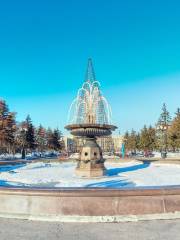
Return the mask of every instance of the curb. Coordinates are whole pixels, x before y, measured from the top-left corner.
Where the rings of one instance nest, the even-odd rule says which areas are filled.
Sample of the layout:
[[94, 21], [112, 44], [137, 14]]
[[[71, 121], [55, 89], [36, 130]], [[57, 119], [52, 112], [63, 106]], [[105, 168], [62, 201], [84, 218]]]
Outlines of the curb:
[[25, 220], [34, 221], [51, 222], [72, 223], [110, 223], [131, 222], [145, 221], [158, 220], [163, 220], [180, 219], [180, 212], [177, 212], [173, 213], [169, 213], [155, 214], [135, 215], [129, 215], [109, 216], [50, 216], [40, 215], [36, 216], [15, 214], [0, 214], [0, 218], [13, 219]]

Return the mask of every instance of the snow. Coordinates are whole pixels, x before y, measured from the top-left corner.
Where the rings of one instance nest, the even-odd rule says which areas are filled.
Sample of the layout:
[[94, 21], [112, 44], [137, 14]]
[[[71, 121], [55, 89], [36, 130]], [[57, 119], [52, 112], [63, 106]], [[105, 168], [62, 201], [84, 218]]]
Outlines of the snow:
[[20, 159], [21, 158], [21, 154], [18, 154], [18, 153], [14, 155], [12, 154], [0, 154], [0, 160], [9, 160]]
[[[26, 154], [26, 160], [28, 160], [39, 159], [40, 157], [47, 158], [54, 158], [58, 156], [60, 154], [56, 151], [48, 151], [44, 152], [34, 152]], [[10, 154], [6, 153], [7, 154], [0, 154], [0, 161], [3, 160], [1, 161], [12, 160], [17, 160], [22, 158], [22, 154], [18, 153], [14, 154]]]
[[157, 163], [145, 164], [134, 161], [124, 163], [106, 163], [107, 173], [103, 178], [88, 179], [77, 177], [74, 172], [77, 163], [70, 162], [62, 163], [50, 163], [40, 162], [23, 164], [12, 166], [0, 166], [0, 186], [16, 186], [39, 187], [97, 187], [116, 188], [149, 187], [167, 186], [174, 185], [180, 185], [180, 165], [172, 164], [159, 164]]
[[[171, 158], [173, 159], [176, 158], [174, 159], [178, 158], [176, 159], [180, 158], [180, 152], [168, 152], [167, 154], [167, 158]], [[154, 158], [161, 158], [161, 153], [159, 152], [153, 152], [154, 156]]]

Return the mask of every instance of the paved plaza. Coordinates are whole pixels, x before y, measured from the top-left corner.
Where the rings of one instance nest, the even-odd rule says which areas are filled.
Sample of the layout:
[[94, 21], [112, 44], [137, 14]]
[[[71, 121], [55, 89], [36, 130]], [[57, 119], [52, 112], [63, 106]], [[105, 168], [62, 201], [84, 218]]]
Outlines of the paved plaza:
[[146, 221], [123, 223], [60, 223], [28, 221], [20, 220], [8, 219], [4, 219], [0, 218], [0, 240], [7, 240], [11, 239], [16, 240], [62, 240], [111, 240], [130, 240], [170, 240], [168, 239], [179, 240], [180, 238], [180, 220], [166, 220], [150, 221]]

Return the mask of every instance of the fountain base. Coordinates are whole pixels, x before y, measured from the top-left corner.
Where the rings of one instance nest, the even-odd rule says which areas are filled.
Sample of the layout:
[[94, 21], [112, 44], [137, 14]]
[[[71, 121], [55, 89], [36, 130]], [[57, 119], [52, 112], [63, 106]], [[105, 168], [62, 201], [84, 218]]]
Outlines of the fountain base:
[[87, 140], [86, 141], [81, 151], [80, 158], [78, 161], [77, 167], [76, 170], [76, 175], [82, 177], [90, 177], [88, 178], [95, 177], [100, 177], [104, 175], [105, 173], [104, 160], [102, 155], [102, 151], [100, 147], [97, 143], [95, 138], [93, 137], [89, 137], [85, 139]]
[[105, 172], [105, 168], [101, 167], [91, 168], [91, 166], [88, 170], [88, 168], [86, 169], [80, 168], [76, 168], [75, 172], [76, 176], [87, 178], [100, 177], [104, 176]]
[[77, 136], [82, 138], [85, 139], [85, 143], [81, 151], [76, 170], [76, 174], [81, 177], [100, 177], [104, 175], [106, 171], [104, 164], [105, 160], [103, 158], [102, 151], [100, 147], [97, 143], [96, 141], [96, 137], [100, 137], [107, 136], [111, 135], [112, 131], [116, 129], [117, 128], [113, 125], [105, 124], [87, 123], [83, 123], [85, 124], [75, 124], [67, 125], [65, 128], [70, 131], [73, 136]]

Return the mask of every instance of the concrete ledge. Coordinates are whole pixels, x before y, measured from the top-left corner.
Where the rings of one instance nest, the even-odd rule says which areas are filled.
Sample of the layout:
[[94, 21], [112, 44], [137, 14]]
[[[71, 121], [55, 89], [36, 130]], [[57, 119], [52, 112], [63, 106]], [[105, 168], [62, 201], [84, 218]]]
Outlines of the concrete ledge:
[[6, 215], [0, 214], [0, 218], [19, 219], [23, 220], [36, 221], [53, 222], [74, 223], [72, 222], [92, 223], [109, 223], [128, 222], [146, 221], [157, 220], [165, 220], [176, 219], [180, 219], [180, 212], [177, 212], [173, 213], [169, 213], [155, 214], [135, 215], [128, 215], [108, 216], [59, 216], [44, 216], [46, 215], [33, 216], [26, 215], [20, 214], [22, 215], [16, 214], [4, 214]]
[[173, 186], [171, 187], [167, 187], [155, 189], [130, 189], [126, 190], [108, 189], [85, 189], [81, 188], [51, 189], [36, 189], [14, 188], [0, 188], [0, 217], [7, 217], [20, 218], [32, 220], [56, 221], [69, 222], [79, 221], [88, 222], [98, 221], [99, 222], [115, 222], [135, 220], [161, 219], [180, 218], [180, 186]]

